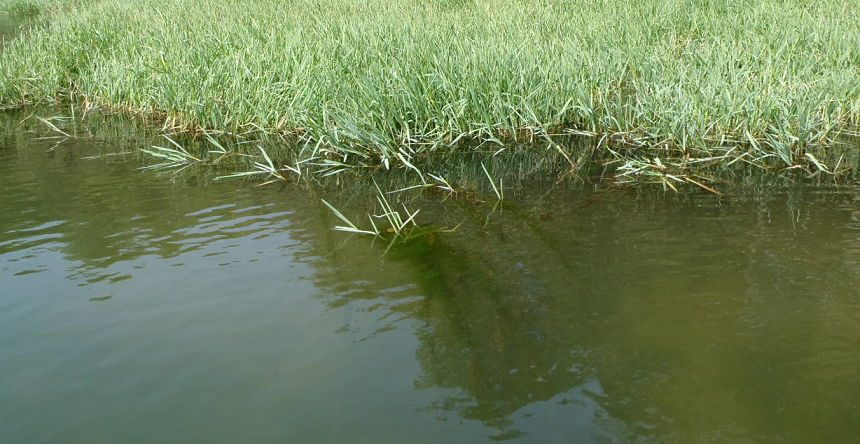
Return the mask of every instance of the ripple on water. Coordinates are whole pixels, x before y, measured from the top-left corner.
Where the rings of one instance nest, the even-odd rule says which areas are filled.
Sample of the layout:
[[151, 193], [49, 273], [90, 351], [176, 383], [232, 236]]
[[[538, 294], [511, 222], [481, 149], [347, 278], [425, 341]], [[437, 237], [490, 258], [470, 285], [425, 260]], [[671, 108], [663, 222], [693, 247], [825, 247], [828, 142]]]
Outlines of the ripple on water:
[[[262, 439], [331, 442], [360, 438], [372, 442], [578, 442], [745, 441], [846, 442], [860, 434], [860, 331], [858, 189], [779, 190], [749, 197], [618, 192], [592, 202], [589, 192], [563, 191], [510, 197], [510, 207], [489, 216], [490, 207], [419, 199], [422, 221], [461, 227], [454, 233], [392, 246], [330, 230], [336, 219], [308, 192], [290, 187], [281, 192], [226, 182], [202, 186], [135, 170], [137, 163], [82, 160], [98, 149], [72, 139], [49, 153], [42, 144], [0, 149], [0, 171], [5, 193], [0, 205], [0, 435], [14, 442], [92, 442], [151, 441], [153, 430], [168, 441], [234, 441]], [[374, 204], [358, 200], [343, 211], [362, 216]]]

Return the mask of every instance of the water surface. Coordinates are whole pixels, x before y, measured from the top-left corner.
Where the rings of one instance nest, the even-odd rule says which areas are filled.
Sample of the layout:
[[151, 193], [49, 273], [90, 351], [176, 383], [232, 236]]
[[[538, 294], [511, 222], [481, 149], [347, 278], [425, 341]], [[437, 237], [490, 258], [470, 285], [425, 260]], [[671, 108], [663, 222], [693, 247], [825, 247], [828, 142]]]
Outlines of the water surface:
[[9, 41], [18, 35], [27, 24], [34, 21], [34, 17], [27, 15], [11, 15], [0, 12], [0, 44]]
[[324, 196], [358, 220], [374, 202], [296, 186], [254, 188], [243, 182], [210, 182], [205, 176], [176, 178], [136, 170], [142, 163], [132, 155], [89, 158], [149, 145], [124, 120], [97, 117], [74, 129], [77, 139], [35, 139], [58, 136], [49, 130], [24, 133], [18, 125], [22, 115], [5, 114], [0, 125], [0, 442], [145, 443], [157, 442], [468, 443], [507, 440], [518, 443], [771, 442], [825, 443], [854, 442], [860, 433], [860, 188], [856, 185], [778, 186], [768, 190], [732, 191], [721, 198], [706, 192], [677, 195], [650, 188], [540, 186], [508, 193], [508, 205], [500, 211], [468, 200], [429, 195], [408, 204], [421, 209], [420, 222], [459, 228], [453, 233], [437, 233], [385, 251], [386, 244], [330, 230], [338, 222], [319, 200]]

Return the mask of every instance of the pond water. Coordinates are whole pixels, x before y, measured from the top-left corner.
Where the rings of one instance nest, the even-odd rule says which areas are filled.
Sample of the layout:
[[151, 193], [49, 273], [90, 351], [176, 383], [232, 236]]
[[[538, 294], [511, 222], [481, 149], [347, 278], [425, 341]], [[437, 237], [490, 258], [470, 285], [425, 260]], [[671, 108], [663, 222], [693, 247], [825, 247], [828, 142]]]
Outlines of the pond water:
[[50, 130], [27, 132], [18, 123], [27, 113], [0, 116], [0, 442], [135, 443], [140, 442], [474, 443], [507, 440], [518, 443], [771, 442], [827, 443], [855, 442], [860, 431], [860, 185], [775, 186], [768, 189], [730, 191], [721, 198], [705, 191], [678, 195], [653, 188], [535, 186], [510, 192], [502, 212], [462, 199], [428, 195], [409, 204], [422, 210], [418, 221], [459, 229], [421, 238], [388, 250], [382, 242], [331, 230], [339, 222], [319, 200], [324, 196], [353, 218], [373, 207], [371, 201], [296, 186], [255, 188], [244, 182], [215, 182], [190, 174], [179, 179], [141, 170], [136, 156], [98, 156], [149, 144], [119, 118], [95, 117], [63, 141]]
[[0, 44], [4, 43], [16, 37], [27, 24], [33, 22], [36, 18], [33, 16], [11, 15], [0, 12]]

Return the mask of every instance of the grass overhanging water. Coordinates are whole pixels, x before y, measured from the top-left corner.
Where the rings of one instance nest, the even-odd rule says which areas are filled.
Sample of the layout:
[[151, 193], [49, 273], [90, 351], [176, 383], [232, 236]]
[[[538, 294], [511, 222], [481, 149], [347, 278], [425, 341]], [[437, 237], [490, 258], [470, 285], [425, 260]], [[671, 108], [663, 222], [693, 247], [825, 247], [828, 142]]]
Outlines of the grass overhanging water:
[[[277, 163], [266, 153], [284, 148], [281, 138], [258, 132], [235, 135], [186, 132], [141, 125], [139, 120], [97, 110], [66, 106], [58, 108], [19, 108], [0, 115], [0, 133], [20, 144], [53, 154], [72, 150], [81, 143], [98, 148], [96, 152], [81, 159], [87, 162], [111, 164], [123, 157], [145, 162], [140, 169], [149, 170], [162, 177], [193, 184], [230, 179], [253, 178], [258, 186], [280, 181], [279, 192], [289, 185], [304, 188], [320, 201], [319, 208], [328, 214], [335, 230], [366, 235], [387, 246], [386, 251], [419, 241], [432, 241], [435, 234], [454, 230], [461, 221], [439, 220], [439, 208], [466, 208], [486, 226], [511, 214], [521, 215], [526, 221], [536, 216], [516, 204], [523, 197], [536, 193], [546, 196], [566, 189], [589, 190], [595, 198], [582, 204], [580, 209], [615, 193], [650, 193], [654, 187], [630, 186], [650, 179], [683, 200], [701, 188], [717, 200], [721, 190], [729, 193], [733, 200], [737, 195], [780, 192], [802, 186], [810, 172], [797, 168], [778, 174], [762, 174], [762, 168], [739, 161], [733, 164], [717, 160], [704, 171], [684, 170], [682, 165], [662, 162], [659, 158], [620, 162], [611, 156], [597, 160], [593, 146], [570, 138], [560, 141], [565, 144], [538, 151], [533, 145], [511, 146], [495, 151], [477, 149], [454, 155], [425, 155], [421, 160], [422, 172], [403, 166], [387, 170], [382, 166], [326, 171], [322, 167], [299, 161], [293, 165]], [[841, 183], [845, 177], [818, 174], [816, 182]], [[857, 155], [844, 162], [857, 168]], [[561, 176], [547, 175], [546, 171], [562, 171]]]
[[[415, 173], [415, 188], [450, 185], [445, 168], [427, 168], [440, 158], [458, 162], [453, 153], [486, 152], [495, 157], [510, 156], [515, 146], [551, 157], [552, 172], [575, 176], [596, 157], [612, 165], [620, 181], [655, 182], [670, 190], [682, 185], [714, 192], [713, 166], [762, 168], [782, 174], [796, 168], [817, 176], [842, 174], [856, 163], [856, 147], [839, 143], [860, 123], [860, 5], [850, 1], [763, 1], [735, 0], [696, 2], [672, 0], [550, 1], [536, 2], [300, 0], [296, 1], [174, 2], [0, 0], [0, 10], [13, 11], [20, 4], [64, 10], [0, 51], [0, 103], [6, 105], [73, 100], [87, 110], [102, 106], [139, 112], [162, 119], [165, 133], [200, 129], [211, 143], [204, 161], [172, 160], [174, 167], [242, 159], [248, 168], [226, 177], [266, 177], [266, 182], [304, 173], [323, 176], [401, 168]], [[226, 134], [266, 133], [284, 142], [263, 148], [247, 142], [228, 153], [211, 137]], [[590, 139], [591, 151], [575, 154], [566, 139]], [[153, 149], [162, 158], [179, 153]]]
[[[415, 354], [428, 376], [407, 384], [405, 390], [445, 387], [463, 388], [426, 412], [458, 409], [499, 429], [519, 430], [508, 418], [532, 416], [520, 407], [569, 404], [553, 397], [575, 387], [596, 392], [599, 419], [628, 418], [648, 437], [748, 436], [799, 439], [824, 436], [851, 437], [856, 423], [844, 413], [853, 388], [839, 383], [852, 370], [851, 291], [856, 192], [770, 198], [746, 205], [667, 205], [662, 201], [629, 199], [583, 217], [574, 214], [620, 190], [648, 194], [648, 187], [626, 188], [625, 183], [655, 183], [680, 201], [684, 187], [716, 197], [731, 184], [779, 186], [796, 178], [836, 179], [858, 170], [860, 155], [850, 129], [857, 121], [857, 40], [857, 5], [835, 2], [807, 5], [800, 2], [649, 3], [656, 10], [667, 7], [667, 26], [657, 26], [659, 13], [641, 16], [663, 37], [650, 39], [654, 53], [673, 28], [687, 47], [673, 59], [647, 58], [647, 33], [631, 12], [610, 9], [623, 6], [647, 12], [647, 6], [623, 2], [563, 4], [593, 13], [579, 21], [560, 7], [554, 23], [544, 3], [529, 5], [496, 2], [370, 3], [335, 2], [255, 3], [256, 14], [213, 3], [142, 4], [143, 18], [135, 18], [134, 5], [108, 0], [74, 6], [0, 52], [0, 101], [8, 105], [73, 100], [77, 105], [51, 111], [23, 106], [0, 118], [1, 138], [41, 138], [40, 150], [63, 152], [63, 143], [80, 137], [109, 142], [87, 162], [109, 162], [110, 156], [148, 156], [147, 170], [173, 177], [323, 184], [316, 207], [288, 217], [296, 238], [272, 237], [271, 225], [213, 231], [208, 245], [234, 248], [233, 237], [265, 243], [272, 272], [283, 280], [285, 250], [301, 240], [301, 260], [315, 263], [318, 282], [335, 294], [330, 307], [345, 306], [400, 307], [406, 315], [389, 317], [427, 325]], [[128, 270], [158, 270], [154, 256], [177, 260], [180, 252], [205, 266], [223, 261], [182, 240], [213, 220], [238, 214], [201, 198], [197, 208], [216, 208], [214, 213], [192, 215], [180, 193], [154, 193], [134, 180], [122, 193], [102, 193], [104, 182], [63, 180], [19, 166], [24, 161], [10, 164], [32, 193], [21, 193], [6, 212], [32, 222], [41, 243], [63, 235], [64, 251], [90, 285], [117, 291]], [[517, 189], [538, 176], [551, 186], [601, 183], [587, 200], [549, 199], [526, 211], [517, 207]], [[346, 225], [335, 228], [387, 246], [391, 268], [355, 267], [375, 258], [337, 245], [315, 231], [338, 218]], [[140, 111], [159, 137], [130, 137], [109, 117], [98, 117], [110, 110]], [[433, 236], [460, 222], [451, 216], [432, 226], [417, 218], [447, 213], [429, 193], [449, 197], [471, 243]], [[584, 61], [576, 61], [567, 45], [590, 36], [628, 47], [582, 45]], [[715, 337], [725, 337], [718, 354], [689, 357]], [[169, 211], [129, 219], [123, 208], [143, 206], [139, 213], [167, 204]], [[730, 21], [753, 17], [762, 29], [741, 28], [727, 37]], [[403, 293], [398, 270], [407, 270], [416, 291]], [[527, 368], [554, 369], [561, 355], [560, 371], [544, 380]], [[367, 272], [390, 277], [383, 286], [365, 284]], [[72, 373], [73, 384], [86, 390], [107, 385], [98, 377], [88, 386]], [[506, 39], [530, 35], [544, 39], [518, 47]], [[451, 22], [451, 36], [430, 44], [423, 38], [446, 35], [441, 19]], [[752, 403], [737, 402], [745, 388], [759, 389]], [[504, 17], [510, 36], [493, 16], [502, 10], [522, 17]], [[47, 210], [25, 215], [26, 198]], [[290, 32], [305, 32], [294, 46], [283, 46]], [[158, 409], [160, 398], [139, 409], [140, 416]], [[705, 286], [716, 270], [742, 279], [717, 279]], [[276, 22], [294, 15], [305, 29]], [[706, 66], [721, 56], [735, 68]], [[738, 53], [719, 53], [719, 44], [736, 45]], [[264, 314], [284, 299], [280, 293], [265, 305]], [[245, 275], [258, 266], [256, 257], [244, 262]], [[665, 392], [670, 410], [653, 407]], [[774, 8], [773, 27], [765, 27], [767, 8]], [[93, 418], [103, 417], [104, 406], [92, 405]], [[710, 424], [723, 427], [710, 436], [701, 432]], [[430, 50], [424, 64], [408, 58]], [[605, 295], [628, 295], [613, 306]], [[361, 389], [355, 405], [366, 405], [366, 390]], [[472, 354], [470, 343], [492, 345]], [[660, 418], [657, 428], [636, 419]], [[373, 197], [349, 195], [345, 185]], [[561, 32], [557, 45], [549, 44], [553, 31]], [[344, 32], [330, 37], [336, 20]], [[335, 13], [311, 8], [336, 5]], [[703, 425], [701, 412], [717, 419]], [[712, 11], [698, 22], [694, 12]], [[40, 166], [44, 156], [26, 156]], [[209, 189], [188, 194], [217, 195]], [[140, 292], [124, 286], [126, 297]]]

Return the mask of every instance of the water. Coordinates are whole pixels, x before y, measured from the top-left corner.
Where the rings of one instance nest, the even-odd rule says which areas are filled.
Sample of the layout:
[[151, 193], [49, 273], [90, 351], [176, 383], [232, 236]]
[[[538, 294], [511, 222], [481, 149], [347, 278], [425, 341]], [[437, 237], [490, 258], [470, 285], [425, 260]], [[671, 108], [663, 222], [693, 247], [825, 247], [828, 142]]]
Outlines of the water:
[[26, 134], [18, 124], [24, 114], [0, 116], [0, 431], [2, 443], [227, 442], [391, 443], [512, 441], [517, 443], [778, 442], [821, 443], [856, 442], [860, 429], [860, 187], [825, 185], [728, 192], [722, 199], [707, 192], [678, 195], [655, 189], [548, 189], [543, 186], [508, 193], [509, 207], [491, 214], [493, 206], [430, 195], [409, 204], [422, 210], [418, 221], [459, 228], [454, 233], [437, 233], [385, 252], [386, 244], [330, 230], [338, 222], [319, 200], [323, 195], [354, 218], [373, 205], [368, 201], [295, 186], [254, 188], [242, 182], [210, 182], [205, 174], [178, 179], [136, 170], [142, 163], [133, 156], [90, 157], [147, 145], [124, 120], [97, 116], [74, 130], [79, 139], [35, 139], [58, 135], [45, 128]]
[[14, 38], [23, 30], [26, 25], [35, 21], [35, 16], [30, 16], [12, 15], [0, 13], [0, 45]]

